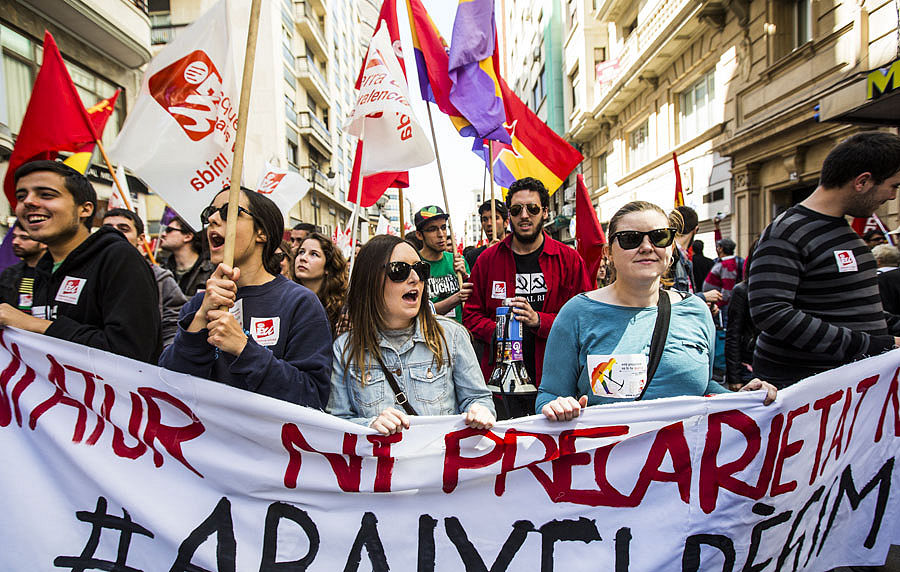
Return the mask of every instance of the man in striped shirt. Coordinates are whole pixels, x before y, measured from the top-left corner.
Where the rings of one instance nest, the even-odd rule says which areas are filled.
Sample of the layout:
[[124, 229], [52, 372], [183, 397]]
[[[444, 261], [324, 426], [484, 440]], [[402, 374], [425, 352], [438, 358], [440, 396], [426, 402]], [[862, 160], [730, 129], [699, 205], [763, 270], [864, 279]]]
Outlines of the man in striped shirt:
[[755, 251], [749, 275], [749, 300], [752, 318], [761, 332], [756, 345], [753, 362], [753, 374], [782, 388], [810, 376], [866, 356], [877, 354], [900, 345], [900, 318], [883, 312], [876, 276], [876, 264], [871, 251], [845, 220], [844, 216], [868, 217], [884, 202], [894, 199], [900, 186], [900, 137], [885, 132], [867, 132], [852, 136], [834, 148], [823, 162], [819, 185], [807, 199], [787, 210], [766, 228]]

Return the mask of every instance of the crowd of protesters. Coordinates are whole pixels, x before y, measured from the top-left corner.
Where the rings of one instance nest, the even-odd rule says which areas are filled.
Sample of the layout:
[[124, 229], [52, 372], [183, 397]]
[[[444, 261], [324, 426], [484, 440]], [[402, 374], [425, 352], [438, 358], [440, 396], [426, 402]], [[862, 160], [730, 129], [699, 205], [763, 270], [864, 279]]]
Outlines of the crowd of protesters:
[[[765, 390], [763, 400], [770, 404], [778, 390], [817, 373], [898, 346], [900, 297], [900, 254], [884, 234], [859, 237], [844, 216], [867, 217], [895, 195], [900, 182], [900, 137], [882, 132], [856, 134], [835, 147], [822, 164], [820, 185], [809, 197], [777, 217], [741, 258], [734, 241], [724, 236], [715, 242], [716, 259], [704, 257], [697, 213], [685, 206], [670, 212], [645, 201], [627, 203], [610, 218], [604, 256], [594, 277], [576, 251], [546, 233], [550, 193], [538, 179], [525, 177], [510, 185], [504, 201], [484, 202], [478, 210], [487, 243], [460, 256], [453, 247], [450, 215], [436, 205], [415, 212], [415, 231], [404, 237], [375, 236], [357, 251], [352, 270], [340, 249], [314, 226], [303, 222], [285, 234], [282, 213], [269, 198], [245, 188], [240, 194], [233, 265], [224, 264], [227, 192], [220, 192], [202, 213], [200, 229], [177, 217], [160, 230], [160, 245], [167, 257], [157, 266], [144, 259], [145, 225], [134, 212], [112, 208], [92, 233], [98, 198], [86, 177], [57, 161], [33, 161], [16, 170], [16, 217], [12, 245], [21, 262], [0, 274], [0, 323], [59, 338], [331, 413], [390, 435], [409, 427], [412, 415], [462, 415], [471, 428], [491, 428], [496, 420], [538, 414], [556, 421], [570, 421], [589, 405], [681, 395], [714, 395], [736, 390]], [[512, 353], [505, 343], [513, 320], [521, 334]]]

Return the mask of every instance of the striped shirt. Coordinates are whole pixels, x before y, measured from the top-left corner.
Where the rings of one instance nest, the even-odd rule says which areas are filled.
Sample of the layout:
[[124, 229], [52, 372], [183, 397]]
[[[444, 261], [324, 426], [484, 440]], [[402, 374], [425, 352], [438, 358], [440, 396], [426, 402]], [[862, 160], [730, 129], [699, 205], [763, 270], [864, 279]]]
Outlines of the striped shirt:
[[[843, 218], [823, 215], [797, 204], [781, 215], [764, 231], [753, 257], [749, 281], [749, 299], [752, 319], [761, 331], [754, 354], [753, 369], [756, 376], [783, 386], [862, 357], [879, 353], [894, 345], [882, 306], [876, 278], [876, 263], [869, 249]], [[896, 330], [896, 320], [891, 317], [891, 330]]]

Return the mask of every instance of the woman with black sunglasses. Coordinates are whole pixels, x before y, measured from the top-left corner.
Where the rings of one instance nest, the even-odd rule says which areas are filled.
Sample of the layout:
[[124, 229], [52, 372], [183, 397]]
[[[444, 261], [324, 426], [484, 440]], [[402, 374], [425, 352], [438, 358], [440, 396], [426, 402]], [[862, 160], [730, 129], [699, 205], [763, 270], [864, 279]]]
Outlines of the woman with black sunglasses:
[[[686, 395], [697, 396], [728, 392], [711, 378], [715, 343], [715, 330], [709, 310], [700, 298], [662, 289], [662, 280], [672, 260], [674, 239], [682, 223], [677, 211], [669, 215], [652, 203], [637, 201], [624, 205], [609, 221], [608, 263], [615, 271], [615, 280], [608, 286], [576, 296], [563, 306], [550, 333], [545, 354], [544, 373], [536, 402], [536, 410], [551, 420], [569, 420], [578, 416], [581, 409], [588, 405]], [[775, 399], [775, 387], [755, 379], [742, 390], [767, 389], [765, 404]]]
[[445, 317], [434, 315], [429, 306], [425, 286], [431, 269], [411, 245], [399, 237], [380, 234], [363, 246], [354, 264], [348, 295], [350, 329], [334, 342], [329, 413], [371, 427], [386, 436], [410, 427], [410, 417], [414, 415], [443, 415], [464, 414], [467, 426], [480, 429], [492, 428], [495, 418], [491, 395], [485, 384], [467, 332], [461, 325]]
[[233, 268], [223, 264], [228, 193], [226, 189], [219, 193], [201, 215], [202, 223], [207, 226], [211, 261], [218, 265], [203, 291], [198, 292], [182, 309], [175, 341], [162, 354], [159, 364], [165, 368], [209, 379], [286, 401], [321, 409], [327, 404], [330, 387], [331, 356], [329, 350], [330, 328], [322, 305], [313, 293], [280, 275], [280, 260], [275, 254], [281, 243], [284, 225], [282, 214], [273, 201], [242, 186], [237, 221]]

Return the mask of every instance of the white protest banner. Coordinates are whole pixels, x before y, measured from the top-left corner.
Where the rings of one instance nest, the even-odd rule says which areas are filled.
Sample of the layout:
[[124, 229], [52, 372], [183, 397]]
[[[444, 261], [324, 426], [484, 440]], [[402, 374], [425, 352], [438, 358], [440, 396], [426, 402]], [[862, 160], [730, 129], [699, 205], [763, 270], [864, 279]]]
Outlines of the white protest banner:
[[310, 182], [298, 174], [271, 164], [267, 161], [265, 165], [265, 170], [260, 178], [257, 188], [257, 192], [267, 196], [276, 203], [285, 218], [293, 206], [304, 198], [311, 186]]
[[556, 570], [648, 571], [826, 570], [845, 564], [882, 564], [890, 544], [900, 542], [900, 476], [895, 463], [900, 433], [900, 352], [895, 351], [823, 374], [780, 393], [775, 405], [764, 407], [761, 392], [712, 397], [693, 397], [592, 407], [574, 422], [554, 423], [535, 417], [500, 423], [490, 432], [466, 429], [462, 416], [412, 418], [411, 428], [389, 438], [320, 412], [57, 340], [6, 328], [0, 332], [0, 444], [6, 460], [0, 469], [0, 485], [7, 491], [0, 516], [2, 561], [8, 570], [201, 570], [422, 571], [479, 570], [529, 572]]
[[380, 26], [370, 42], [355, 106], [346, 123], [346, 131], [365, 140], [361, 162], [361, 172], [365, 175], [376, 173], [400, 171], [427, 164], [434, 160], [433, 150], [411, 107], [405, 77], [391, 45], [389, 34], [386, 26]]
[[143, 78], [139, 96], [110, 152], [115, 162], [124, 164], [140, 177], [194, 228], [200, 228], [200, 213], [209, 203], [214, 195], [230, 184], [237, 117], [238, 91], [231, 44], [228, 0], [221, 0], [180, 33], [149, 64]]

